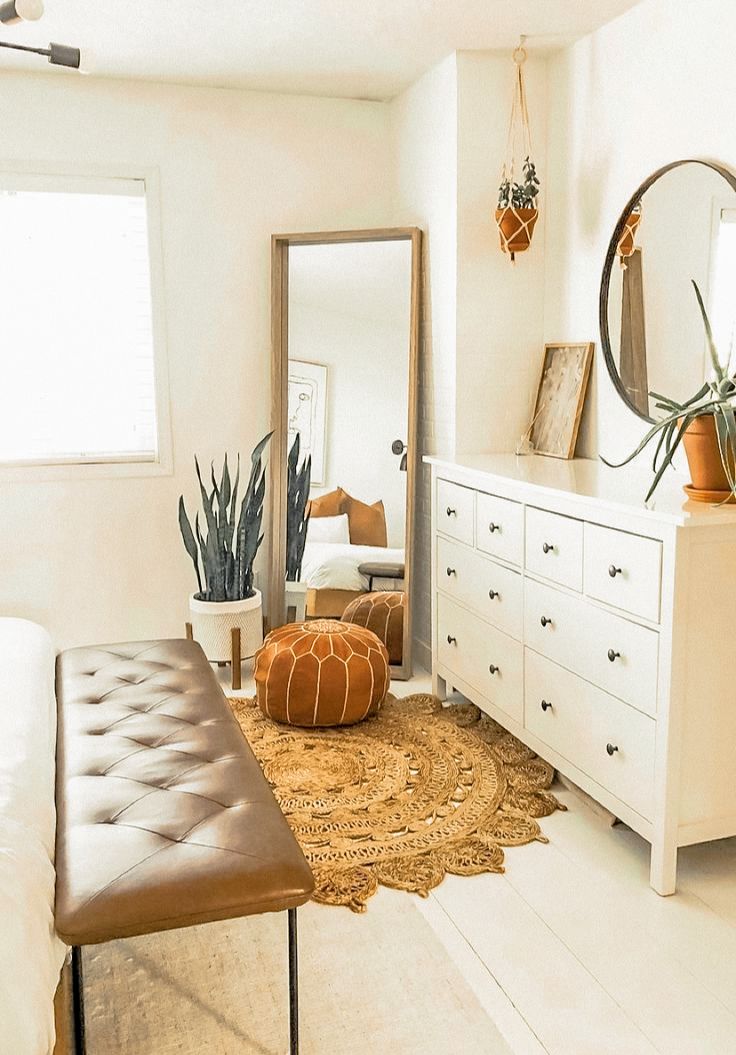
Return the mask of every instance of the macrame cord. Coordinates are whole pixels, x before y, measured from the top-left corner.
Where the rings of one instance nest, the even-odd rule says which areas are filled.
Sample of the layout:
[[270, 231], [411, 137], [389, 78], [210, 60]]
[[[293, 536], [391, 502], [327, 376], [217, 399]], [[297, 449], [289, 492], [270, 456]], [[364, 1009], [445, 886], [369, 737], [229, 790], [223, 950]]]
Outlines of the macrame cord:
[[[516, 66], [510, 119], [507, 137], [505, 157], [502, 169], [501, 183], [508, 183], [511, 187], [515, 181], [516, 167], [516, 147], [520, 139], [522, 164], [524, 158], [532, 158], [532, 148], [530, 124], [527, 105], [523, 68], [528, 55], [523, 45], [527, 37], [521, 36], [519, 45], [511, 55]], [[518, 240], [520, 234], [524, 232], [528, 243], [530, 242], [536, 218], [536, 212], [533, 218], [522, 217], [512, 201], [507, 205], [499, 210], [498, 220], [502, 251], [509, 254], [513, 263], [515, 259], [515, 252], [509, 246]], [[511, 214], [516, 221], [515, 229], [505, 231], [502, 225], [503, 218]]]

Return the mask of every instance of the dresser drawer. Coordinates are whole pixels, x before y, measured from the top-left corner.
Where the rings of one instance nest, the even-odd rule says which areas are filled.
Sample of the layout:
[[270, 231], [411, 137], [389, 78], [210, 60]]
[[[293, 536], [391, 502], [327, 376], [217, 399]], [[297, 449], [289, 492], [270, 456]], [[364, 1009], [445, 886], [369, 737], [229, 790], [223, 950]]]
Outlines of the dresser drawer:
[[524, 587], [524, 641], [533, 649], [642, 711], [654, 715], [656, 711], [657, 672], [659, 637], [657, 632], [640, 626], [624, 618], [602, 610], [580, 598], [574, 597], [542, 584], [526, 579]]
[[476, 547], [484, 552], [516, 565], [521, 565], [523, 558], [524, 516], [523, 507], [520, 503], [498, 497], [494, 495], [478, 492], [476, 498]]
[[473, 545], [474, 539], [474, 530], [475, 492], [471, 489], [440, 479], [437, 483], [437, 530], [469, 545]]
[[584, 530], [584, 593], [611, 605], [654, 622], [659, 621], [662, 548], [660, 541], [592, 524], [586, 522]]
[[656, 721], [528, 649], [525, 654], [525, 727], [543, 742], [645, 818], [652, 817]]
[[583, 522], [564, 516], [527, 506], [525, 532], [525, 565], [528, 571], [578, 591], [582, 590], [583, 576]]
[[484, 697], [520, 724], [523, 718], [523, 649], [521, 644], [453, 602], [450, 598], [439, 594], [437, 598], [438, 630], [438, 657], [441, 665], [474, 688]]
[[438, 537], [436, 556], [436, 583], [439, 590], [471, 608], [487, 621], [517, 639], [521, 639], [523, 619], [523, 592], [520, 574], [490, 560], [450, 540]]

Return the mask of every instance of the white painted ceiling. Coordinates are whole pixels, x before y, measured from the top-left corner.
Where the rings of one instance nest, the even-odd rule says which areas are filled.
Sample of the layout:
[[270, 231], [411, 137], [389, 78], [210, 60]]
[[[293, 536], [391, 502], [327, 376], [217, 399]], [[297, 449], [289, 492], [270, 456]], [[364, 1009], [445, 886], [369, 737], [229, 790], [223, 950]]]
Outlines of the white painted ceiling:
[[[39, 22], [0, 27], [1, 40], [45, 47], [51, 41], [80, 47], [96, 75], [168, 82], [354, 98], [389, 99], [454, 50], [512, 49], [521, 33], [530, 35], [529, 50], [550, 51], [594, 30], [636, 4], [639, 0], [45, 0], [46, 13]], [[49, 67], [43, 59], [0, 49], [0, 69], [46, 70], [60, 76], [78, 74]]]

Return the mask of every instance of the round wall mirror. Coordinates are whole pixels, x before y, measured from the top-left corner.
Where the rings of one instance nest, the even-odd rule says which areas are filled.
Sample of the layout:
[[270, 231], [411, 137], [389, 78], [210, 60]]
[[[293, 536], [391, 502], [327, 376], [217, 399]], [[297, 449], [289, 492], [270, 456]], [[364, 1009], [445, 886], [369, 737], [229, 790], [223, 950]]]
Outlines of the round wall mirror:
[[610, 375], [621, 398], [638, 416], [653, 422], [657, 392], [680, 403], [696, 393], [710, 373], [702, 319], [691, 280], [697, 281], [706, 305], [722, 361], [736, 356], [736, 177], [724, 167], [702, 160], [681, 160], [661, 168], [645, 181], [629, 199], [614, 229], [605, 260], [600, 295], [600, 326], [603, 352]]

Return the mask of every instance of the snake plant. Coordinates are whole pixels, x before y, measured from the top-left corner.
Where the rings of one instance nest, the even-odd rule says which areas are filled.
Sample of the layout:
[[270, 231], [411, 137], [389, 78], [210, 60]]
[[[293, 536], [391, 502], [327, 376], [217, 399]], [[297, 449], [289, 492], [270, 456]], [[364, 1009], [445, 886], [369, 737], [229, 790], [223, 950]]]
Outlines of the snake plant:
[[671, 466], [674, 455], [689, 425], [698, 418], [707, 415], [714, 416], [720, 456], [731, 494], [736, 496], [736, 375], [729, 373], [728, 366], [721, 363], [715, 344], [711, 326], [701, 293], [696, 282], [691, 280], [703, 320], [712, 369], [712, 379], [706, 382], [690, 399], [680, 403], [658, 393], [650, 392], [657, 409], [663, 412], [663, 416], [652, 426], [632, 453], [620, 463], [611, 463], [604, 458], [600, 459], [610, 467], [617, 468], [629, 463], [651, 443], [657, 439], [652, 465], [654, 477], [645, 499], [652, 496], [668, 466]]
[[[255, 447], [251, 456], [251, 469], [247, 487], [237, 516], [237, 502], [240, 474], [239, 455], [234, 485], [231, 480], [226, 454], [219, 485], [211, 466], [212, 491], [208, 492], [203, 482], [199, 464], [195, 455], [195, 465], [207, 534], [201, 531], [198, 511], [193, 532], [182, 495], [179, 500], [179, 524], [185, 548], [193, 562], [199, 589], [196, 599], [217, 602], [242, 600], [253, 596], [253, 563], [263, 539], [261, 529], [266, 482], [262, 457], [271, 437], [270, 432]], [[200, 557], [204, 578], [200, 569]]]
[[300, 436], [297, 432], [288, 456], [287, 467], [286, 553], [286, 580], [296, 582], [300, 578], [309, 517], [307, 510], [311, 478], [311, 454], [303, 460], [301, 467], [299, 466]]

